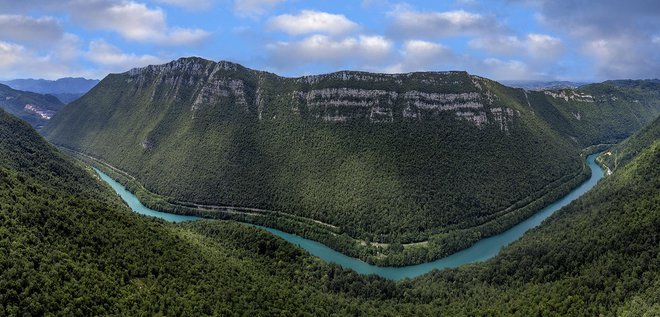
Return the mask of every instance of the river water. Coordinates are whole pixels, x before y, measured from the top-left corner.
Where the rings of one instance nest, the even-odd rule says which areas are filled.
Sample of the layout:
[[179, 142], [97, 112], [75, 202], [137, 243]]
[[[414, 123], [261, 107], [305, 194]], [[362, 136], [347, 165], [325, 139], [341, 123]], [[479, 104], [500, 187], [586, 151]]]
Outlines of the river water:
[[[401, 267], [379, 267], [340, 253], [318, 242], [304, 238], [275, 229], [261, 226], [257, 226], [302, 248], [325, 261], [335, 263], [345, 268], [351, 269], [361, 274], [375, 274], [391, 280], [399, 280], [405, 278], [414, 278], [435, 269], [440, 269], [456, 267], [463, 264], [484, 261], [496, 255], [500, 249], [518, 239], [528, 230], [538, 225], [556, 211], [565, 206], [591, 189], [604, 175], [603, 170], [594, 162], [598, 153], [587, 156], [587, 162], [592, 174], [590, 178], [565, 196], [542, 209], [527, 219], [500, 234], [483, 239], [468, 248], [443, 258], [431, 262]], [[145, 207], [137, 198], [123, 186], [99, 170], [95, 169], [99, 176], [115, 190], [134, 212], [145, 215], [160, 218], [173, 222], [179, 222], [202, 219], [198, 217], [179, 215], [156, 211]]]

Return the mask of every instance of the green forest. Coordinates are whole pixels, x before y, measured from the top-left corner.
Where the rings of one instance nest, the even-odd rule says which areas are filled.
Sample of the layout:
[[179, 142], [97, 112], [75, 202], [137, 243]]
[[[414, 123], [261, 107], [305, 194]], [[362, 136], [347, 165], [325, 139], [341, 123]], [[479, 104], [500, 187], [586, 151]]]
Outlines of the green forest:
[[[431, 273], [416, 279], [396, 283], [373, 276], [362, 276], [325, 263], [262, 230], [231, 221], [208, 220], [174, 224], [133, 214], [89, 168], [69, 158], [50, 145], [27, 124], [0, 111], [0, 316], [178, 315], [194, 316], [211, 315], [307, 315], [311, 316], [344, 315], [560, 316], [652, 316], [660, 314], [660, 236], [660, 142], [656, 139], [587, 194], [560, 211], [489, 261]], [[645, 129], [626, 143], [639, 144], [635, 139], [649, 139]]]
[[[540, 92], [527, 92], [462, 72], [418, 73], [395, 76], [357, 72], [345, 72], [297, 78], [284, 78], [225, 62], [216, 63], [198, 58], [186, 58], [164, 65], [108, 76], [87, 95], [64, 108], [42, 131], [53, 144], [88, 155], [119, 169], [136, 179], [122, 180], [151, 208], [215, 218], [230, 218], [267, 225], [317, 240], [341, 251], [379, 265], [400, 265], [430, 261], [464, 248], [481, 239], [507, 229], [588, 178], [580, 154], [588, 145], [620, 141], [660, 113], [656, 84], [633, 83], [626, 86], [610, 83], [594, 84], [578, 94], [593, 94], [595, 102], [556, 98]], [[410, 93], [448, 96], [471, 107], [482, 103], [487, 125], [459, 118], [453, 111], [436, 111], [414, 107], [403, 97]], [[220, 208], [202, 212], [194, 204], [262, 209], [270, 212], [267, 218], [229, 215]], [[392, 122], [371, 121], [368, 108], [343, 105], [362, 102], [379, 105], [377, 116], [392, 113]], [[313, 91], [338, 91], [350, 94], [334, 107], [332, 97], [298, 97]], [[319, 118], [345, 116], [349, 121], [327, 122]], [[396, 248], [380, 248], [371, 243], [391, 244]], [[580, 119], [575, 118], [573, 107], [580, 108]], [[418, 117], [403, 115], [417, 110]]]
[[653, 123], [643, 128], [632, 137], [614, 146], [605, 153], [604, 153], [598, 158], [604, 165], [612, 171], [616, 170], [619, 166], [623, 166], [638, 155], [642, 151], [654, 142], [660, 138], [660, 116]]

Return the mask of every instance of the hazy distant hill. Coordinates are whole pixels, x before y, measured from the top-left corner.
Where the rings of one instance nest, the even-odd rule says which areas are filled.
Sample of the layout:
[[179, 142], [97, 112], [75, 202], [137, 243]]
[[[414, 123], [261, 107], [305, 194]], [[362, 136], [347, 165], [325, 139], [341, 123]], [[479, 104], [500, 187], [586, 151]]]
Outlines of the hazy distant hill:
[[39, 128], [65, 105], [52, 95], [44, 95], [36, 93], [17, 90], [11, 88], [5, 85], [0, 84], [0, 107], [10, 113], [15, 115], [28, 122], [37, 128]]
[[[584, 179], [579, 150], [591, 144], [621, 140], [655, 118], [660, 111], [660, 101], [654, 88], [623, 88], [604, 83], [578, 89], [537, 92], [510, 88], [490, 80], [463, 72], [433, 72], [390, 75], [348, 71], [289, 79], [226, 62], [218, 63], [197, 58], [188, 58], [108, 76], [84, 97], [67, 106], [44, 128], [44, 134], [54, 143], [100, 158], [138, 178], [134, 190], [143, 186], [161, 196], [139, 193], [148, 204], [185, 213], [190, 203], [268, 209], [283, 213], [255, 216], [252, 210], [243, 220], [266, 224], [317, 239], [345, 252], [375, 263], [396, 265], [429, 260], [457, 250], [511, 226]], [[394, 244], [424, 242], [403, 247], [383, 248], [366, 241]]]
[[95, 79], [75, 78], [61, 78], [56, 80], [34, 79], [17, 79], [0, 82], [14, 89], [54, 95], [64, 103], [68, 103], [78, 98], [87, 92], [96, 85], [100, 81]]
[[550, 81], [516, 80], [508, 80], [506, 81], [501, 81], [502, 84], [512, 87], [517, 88], [522, 88], [528, 90], [538, 90], [555, 89], [574, 88], [578, 88], [589, 83], [585, 82], [558, 81]]

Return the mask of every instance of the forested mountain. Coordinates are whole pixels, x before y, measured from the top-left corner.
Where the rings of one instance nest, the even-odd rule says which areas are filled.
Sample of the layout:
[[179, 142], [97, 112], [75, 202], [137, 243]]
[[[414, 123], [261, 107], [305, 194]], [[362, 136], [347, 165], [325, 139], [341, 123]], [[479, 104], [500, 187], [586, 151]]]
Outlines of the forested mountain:
[[[350, 314], [351, 302], [344, 293], [331, 294], [322, 288], [321, 275], [335, 272], [348, 278], [356, 275], [343, 273], [338, 268], [325, 265], [283, 241], [263, 231], [235, 223], [216, 221], [177, 226], [133, 214], [92, 172], [59, 152], [45, 141], [28, 125], [0, 110], [0, 316], [34, 316], [53, 315], [70, 316], [115, 315], [123, 316], [150, 315], [179, 315], [192, 316], [236, 314], [287, 315], [291, 312], [324, 315], [330, 310], [336, 313]], [[357, 277], [355, 283], [369, 285], [368, 280]]]
[[429, 274], [418, 279], [396, 283], [373, 277], [363, 277], [324, 263], [262, 230], [228, 221], [199, 221], [175, 225], [133, 214], [90, 170], [66, 157], [39, 137], [32, 127], [0, 111], [0, 315], [18, 316], [48, 314], [74, 316], [104, 315], [345, 315], [560, 316], [654, 316], [659, 313], [660, 279], [660, 195], [660, 140], [656, 140], [584, 196], [551, 217], [540, 227], [529, 232], [490, 261]]
[[65, 105], [52, 95], [43, 95], [31, 92], [16, 90], [4, 85], [0, 84], [0, 108], [5, 110], [15, 115], [28, 122], [34, 126], [39, 128], [59, 110]]
[[571, 137], [583, 145], [589, 145], [601, 143], [617, 143], [648, 124], [660, 114], [660, 80], [629, 80], [627, 81], [607, 81], [602, 83], [586, 85], [577, 90], [567, 89], [541, 92], [545, 98], [532, 98], [532, 103], [538, 114], [559, 131]]
[[[573, 316], [660, 316], [660, 233], [660, 139], [655, 138], [650, 144], [640, 149], [639, 153], [626, 164], [622, 163], [616, 171], [579, 199], [551, 216], [543, 225], [526, 233], [520, 240], [503, 249], [499, 255], [484, 263], [428, 275], [414, 282], [414, 288], [419, 292], [415, 295], [438, 304], [456, 308], [443, 310], [450, 314], [464, 315]], [[631, 139], [628, 144], [640, 144], [632, 139], [649, 139], [650, 131], [657, 131], [660, 121], [656, 120], [649, 129]], [[445, 297], [446, 289], [462, 298]]]
[[78, 98], [83, 95], [96, 85], [100, 81], [95, 79], [75, 78], [68, 77], [55, 80], [35, 79], [16, 79], [0, 82], [0, 84], [4, 84], [14, 89], [33, 92], [43, 94], [50, 94], [57, 97], [62, 102], [66, 104]]
[[611, 172], [624, 165], [638, 155], [643, 150], [656, 141], [660, 139], [660, 116], [653, 123], [645, 127], [634, 135], [619, 144], [616, 145], [600, 156], [599, 159]]
[[[586, 146], [625, 137], [633, 116], [640, 126], [660, 112], [657, 99], [641, 99], [645, 91], [639, 92], [639, 102], [620, 107], [622, 100], [633, 98], [629, 90], [614, 90], [618, 103], [601, 103], [605, 96], [590, 91], [531, 92], [505, 87], [495, 82], [463, 72], [417, 73], [392, 75], [345, 71], [326, 75], [285, 78], [226, 62], [217, 63], [197, 58], [184, 58], [170, 63], [108, 76], [85, 96], [64, 108], [43, 131], [51, 142], [99, 159], [130, 175], [125, 181], [150, 206], [165, 210], [216, 217], [239, 217], [244, 221], [266, 224], [321, 241], [339, 250], [374, 263], [395, 265], [432, 260], [466, 247], [485, 236], [500, 232], [525, 218], [587, 177], [579, 152]], [[227, 214], [215, 206], [236, 206]], [[579, 115], [569, 114], [574, 106]], [[603, 113], [593, 109], [611, 109]]]

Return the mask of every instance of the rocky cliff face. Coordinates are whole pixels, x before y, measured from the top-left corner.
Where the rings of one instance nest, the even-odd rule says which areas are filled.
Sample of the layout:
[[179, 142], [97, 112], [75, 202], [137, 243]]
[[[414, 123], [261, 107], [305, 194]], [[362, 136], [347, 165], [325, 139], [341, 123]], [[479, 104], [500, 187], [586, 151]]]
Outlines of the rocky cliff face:
[[260, 120], [277, 120], [278, 106], [271, 104], [268, 100], [283, 100], [287, 103], [285, 113], [305, 119], [339, 123], [356, 120], [364, 120], [377, 124], [383, 124], [400, 120], [430, 120], [442, 116], [450, 115], [480, 127], [491, 123], [506, 132], [520, 115], [519, 111], [501, 105], [499, 97], [487, 88], [488, 80], [462, 72], [444, 72], [397, 74], [379, 74], [345, 71], [324, 75], [307, 76], [296, 78], [284, 78], [271, 74], [247, 69], [237, 64], [223, 61], [216, 63], [196, 58], [184, 58], [167, 64], [134, 69], [124, 74], [127, 83], [132, 83], [137, 94], [155, 84], [156, 88], [151, 91], [151, 102], [158, 92], [167, 99], [189, 101], [192, 118], [203, 107], [230, 106], [255, 116]]

